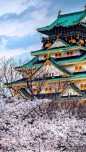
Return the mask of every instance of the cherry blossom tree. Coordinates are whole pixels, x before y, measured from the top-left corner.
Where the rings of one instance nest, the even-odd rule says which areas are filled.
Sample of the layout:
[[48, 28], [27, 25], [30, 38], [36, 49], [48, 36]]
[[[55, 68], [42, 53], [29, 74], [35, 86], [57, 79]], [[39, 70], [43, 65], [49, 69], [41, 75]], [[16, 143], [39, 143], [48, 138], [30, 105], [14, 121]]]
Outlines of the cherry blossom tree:
[[10, 151], [21, 152], [19, 151], [26, 152], [52, 152], [63, 151], [67, 150], [70, 151], [71, 148], [73, 148], [72, 152], [74, 149], [79, 147], [79, 150], [82, 146], [82, 151], [85, 152], [86, 148], [86, 120], [84, 116], [81, 120], [80, 118], [75, 115], [73, 117], [72, 113], [67, 113], [65, 109], [59, 110], [59, 108], [54, 108], [57, 107], [53, 105], [52, 109], [50, 111], [50, 106], [51, 101], [47, 100], [36, 100], [36, 98], [33, 102], [29, 101], [26, 102], [22, 100], [16, 101], [15, 98], [13, 103], [7, 103], [4, 101], [0, 101], [0, 111], [1, 115], [0, 120], [0, 128], [1, 138], [0, 143], [1, 151], [6, 151], [6, 152]]

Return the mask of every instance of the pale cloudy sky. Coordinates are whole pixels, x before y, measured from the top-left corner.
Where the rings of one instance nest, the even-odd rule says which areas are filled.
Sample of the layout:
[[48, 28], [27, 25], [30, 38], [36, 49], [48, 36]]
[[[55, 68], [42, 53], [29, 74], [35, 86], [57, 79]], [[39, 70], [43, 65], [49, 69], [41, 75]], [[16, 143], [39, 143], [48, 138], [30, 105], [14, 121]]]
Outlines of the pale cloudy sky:
[[22, 54], [25, 58], [25, 55], [29, 57], [30, 59], [30, 52], [34, 50], [40, 49], [42, 45], [41, 42], [41, 34], [37, 33], [36, 29], [38, 28], [36, 27], [42, 27], [48, 25], [54, 21], [57, 17], [57, 15], [60, 8], [62, 14], [76, 11], [80, 11], [84, 10], [84, 5], [86, 4], [86, 0], [0, 0], [0, 57], [5, 56], [8, 58], [14, 56], [16, 56]]

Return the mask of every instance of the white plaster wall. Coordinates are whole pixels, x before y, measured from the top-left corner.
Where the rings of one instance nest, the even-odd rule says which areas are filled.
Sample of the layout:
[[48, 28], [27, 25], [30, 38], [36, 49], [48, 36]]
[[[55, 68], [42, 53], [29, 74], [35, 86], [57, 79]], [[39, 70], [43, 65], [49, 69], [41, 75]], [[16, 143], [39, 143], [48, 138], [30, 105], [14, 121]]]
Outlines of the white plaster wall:
[[41, 92], [40, 90], [40, 94], [48, 94], [46, 93], [45, 92], [46, 88], [49, 88], [47, 89], [51, 88], [53, 94], [54, 93], [58, 92], [58, 84], [56, 82], [55, 84], [53, 83], [50, 85], [45, 85], [43, 86]]
[[71, 88], [67, 89], [66, 89], [62, 96], [74, 95], [78, 95], [76, 94], [78, 93]]
[[80, 85], [82, 84], [86, 84], [86, 79], [82, 80], [80, 80], [74, 83], [80, 90]]
[[80, 54], [80, 50], [76, 50], [74, 51], [67, 51], [62, 54], [62, 57], [67, 57], [67, 52], [73, 52], [73, 56], [81, 55]]
[[40, 55], [39, 58], [39, 60], [44, 60], [44, 55]]
[[[55, 54], [58, 53], [56, 54], [61, 53], [62, 53], [62, 57], [60, 58], [67, 57], [67, 51], [64, 51], [66, 52], [58, 51], [60, 52], [56, 52], [51, 54], [50, 53], [50, 57], [51, 57], [55, 58]], [[73, 56], [81, 55], [80, 54], [80, 50], [77, 50], [73, 51]], [[39, 60], [44, 60], [44, 55], [40, 55], [39, 58]], [[72, 52], [70, 51], [68, 51], [68, 52]]]
[[[51, 72], [51, 77], [54, 76], [61, 76], [63, 73], [55, 67], [52, 65], [51, 66], [49, 65], [45, 66], [43, 66], [40, 70], [35, 73], [34, 78], [42, 78], [44, 74], [48, 74], [48, 78], [50, 75], [49, 75]], [[53, 76], [52, 74], [53, 72]], [[47, 77], [47, 76], [46, 75], [46, 77]]]
[[55, 58], [55, 53], [54, 53], [49, 56]]
[[82, 20], [80, 20], [84, 23], [86, 23], [86, 15], [85, 18]]
[[77, 66], [79, 66], [77, 67], [82, 66], [82, 71], [86, 71], [86, 63], [80, 63], [82, 62], [79, 63], [75, 65], [76, 64], [72, 65], [74, 64], [70, 65], [64, 65], [63, 67], [69, 71], [69, 72], [74, 73], [75, 71], [75, 67]]

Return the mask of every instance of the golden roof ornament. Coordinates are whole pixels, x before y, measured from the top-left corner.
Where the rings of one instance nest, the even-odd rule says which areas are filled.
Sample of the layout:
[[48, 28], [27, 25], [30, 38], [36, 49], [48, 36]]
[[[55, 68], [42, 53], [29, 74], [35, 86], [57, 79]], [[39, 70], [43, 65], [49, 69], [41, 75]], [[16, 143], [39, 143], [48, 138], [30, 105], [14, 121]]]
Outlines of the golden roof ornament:
[[85, 12], [86, 10], [86, 5], [84, 6], [85, 8]]
[[58, 15], [59, 17], [61, 14], [61, 10], [59, 10]]

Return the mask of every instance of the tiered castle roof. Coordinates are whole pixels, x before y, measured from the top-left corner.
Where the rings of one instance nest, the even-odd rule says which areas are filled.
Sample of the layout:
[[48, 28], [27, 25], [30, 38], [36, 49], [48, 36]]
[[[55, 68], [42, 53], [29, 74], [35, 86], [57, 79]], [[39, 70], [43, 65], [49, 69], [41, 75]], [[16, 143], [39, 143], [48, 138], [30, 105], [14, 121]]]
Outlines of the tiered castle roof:
[[[86, 98], [86, 96], [83, 91], [78, 88], [72, 81], [72, 80], [75, 81], [81, 79], [85, 79], [86, 77], [86, 72], [84, 71], [74, 72], [70, 72], [67, 68], [66, 70], [65, 65], [68, 65], [82, 63], [86, 63], [86, 7], [85, 5], [85, 10], [83, 11], [67, 14], [61, 15], [60, 12], [62, 11], [59, 11], [57, 19], [51, 24], [42, 28], [38, 28], [37, 31], [47, 35], [50, 37], [46, 38], [43, 38], [42, 43], [43, 41], [43, 45], [42, 49], [36, 51], [32, 51], [31, 54], [31, 55], [35, 56], [31, 61], [21, 66], [15, 68], [15, 70], [20, 71], [18, 72], [26, 71], [26, 72], [32, 69], [37, 69], [28, 77], [24, 77], [23, 79], [8, 83], [9, 84], [4, 84], [5, 87], [8, 87], [20, 85], [22, 87], [18, 90], [27, 98], [31, 99], [31, 94], [27, 92], [27, 81], [32, 83], [33, 84], [43, 81], [45, 82], [68, 81], [68, 85], [67, 86], [61, 93], [56, 93], [58, 94], [58, 98], [59, 100], [70, 99], [77, 98], [75, 99], [82, 98], [80, 99]], [[53, 66], [55, 68], [63, 73], [63, 75], [59, 76], [48, 77], [42, 78], [37, 78], [35, 77], [36, 73], [48, 64]], [[78, 51], [81, 53], [80, 54], [68, 56], [61, 57], [57, 58], [52, 56], [52, 54], [65, 53], [69, 52], [70, 53], [72, 51]], [[68, 86], [75, 91], [75, 92], [79, 95], [70, 97], [64, 97], [63, 99], [62, 94], [66, 91]], [[46, 56], [46, 60], [45, 58], [39, 59], [41, 55], [42, 57]], [[80, 27], [82, 26], [83, 28]], [[37, 97], [39, 96], [38, 94]]]

